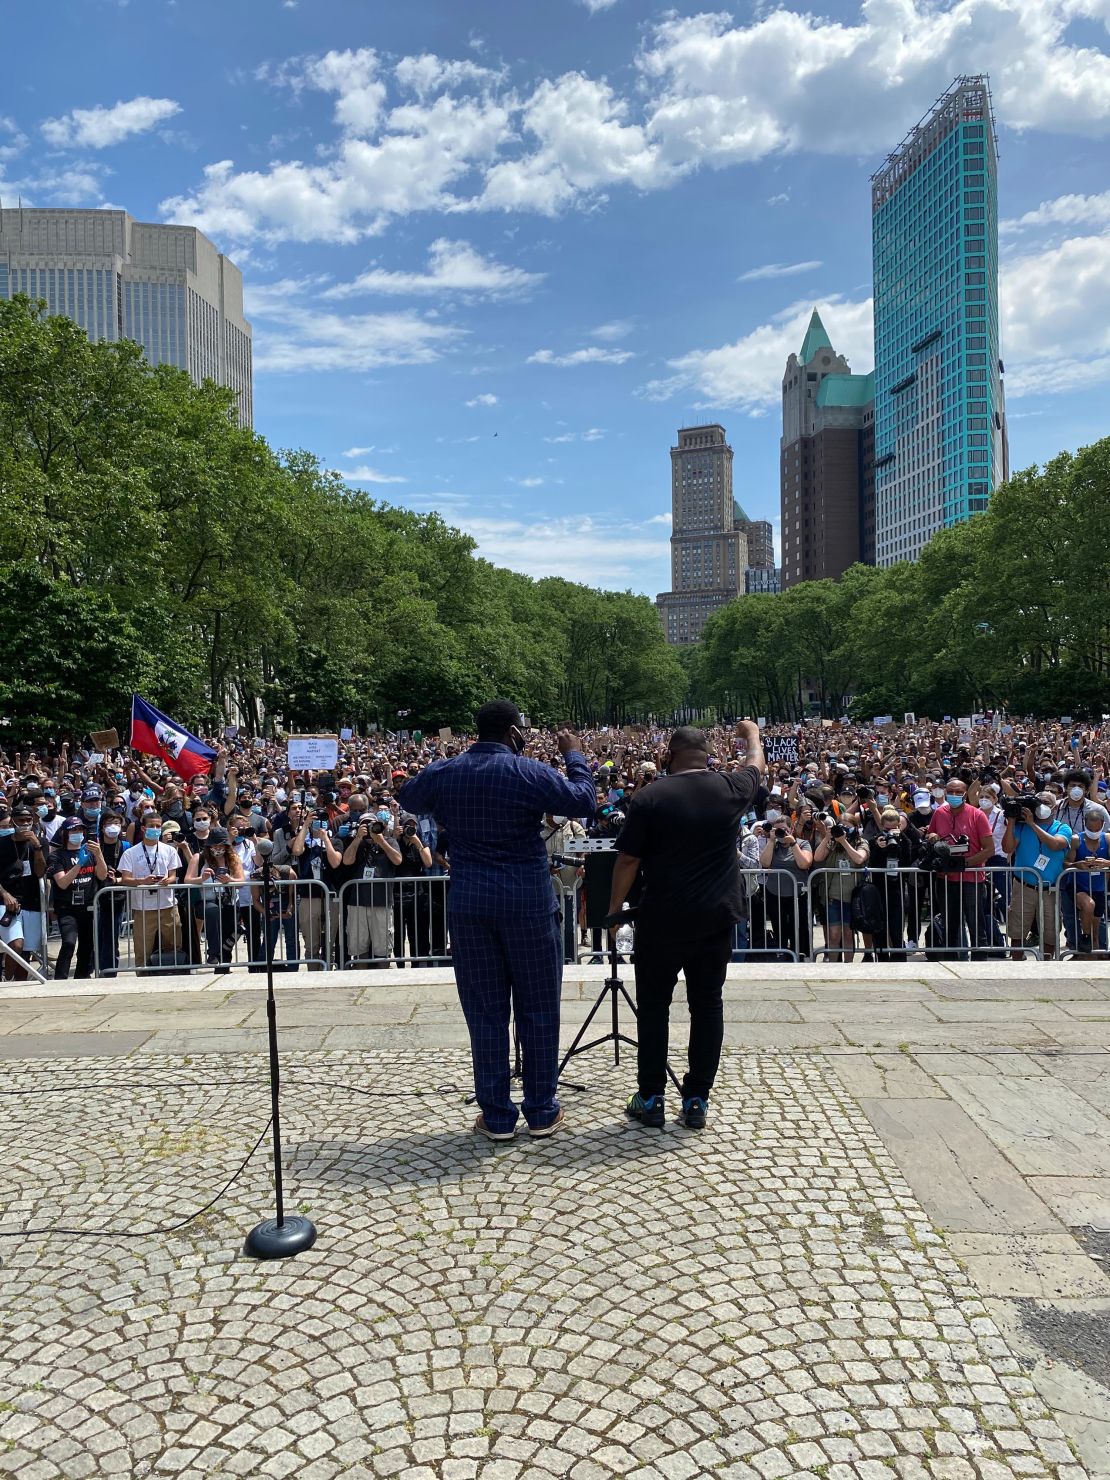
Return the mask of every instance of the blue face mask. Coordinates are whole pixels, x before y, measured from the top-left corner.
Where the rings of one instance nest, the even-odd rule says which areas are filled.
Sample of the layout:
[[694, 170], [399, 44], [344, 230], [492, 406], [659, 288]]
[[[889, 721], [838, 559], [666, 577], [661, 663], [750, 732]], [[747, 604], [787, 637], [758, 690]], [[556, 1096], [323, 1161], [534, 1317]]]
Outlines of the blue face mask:
[[36, 812], [40, 819], [45, 819], [49, 814], [49, 809], [47, 806], [41, 805], [36, 808]]
[[886, 805], [889, 801], [889, 796], [887, 793], [877, 792], [875, 798], [877, 805], [882, 806]]
[[160, 828], [156, 827], [148, 827], [144, 829], [144, 837], [147, 842], [157, 843], [160, 839], [161, 833]]
[[949, 806], [954, 809], [963, 805], [965, 798], [961, 795], [955, 795], [947, 794], [946, 799]]
[[85, 817], [90, 820], [94, 820], [100, 817], [101, 811], [100, 806], [87, 806], [82, 809]]
[[388, 808], [380, 808], [377, 813], [378, 819], [384, 822], [388, 822], [391, 818], [392, 814]]
[[14, 835], [15, 829], [12, 827], [2, 827], [0, 830], [0, 837], [9, 837]]
[[84, 834], [79, 832], [72, 832], [68, 834], [67, 841], [71, 845], [80, 847], [84, 842]]

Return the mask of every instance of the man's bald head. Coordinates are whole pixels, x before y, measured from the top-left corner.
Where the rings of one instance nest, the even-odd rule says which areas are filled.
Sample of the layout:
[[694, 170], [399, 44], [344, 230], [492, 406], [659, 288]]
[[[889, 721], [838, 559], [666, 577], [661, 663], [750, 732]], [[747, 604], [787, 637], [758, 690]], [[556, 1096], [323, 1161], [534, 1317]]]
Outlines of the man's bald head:
[[667, 769], [671, 772], [695, 769], [704, 769], [707, 763], [709, 752], [709, 742], [704, 732], [696, 726], [683, 726], [676, 729], [672, 734], [669, 741], [670, 762]]

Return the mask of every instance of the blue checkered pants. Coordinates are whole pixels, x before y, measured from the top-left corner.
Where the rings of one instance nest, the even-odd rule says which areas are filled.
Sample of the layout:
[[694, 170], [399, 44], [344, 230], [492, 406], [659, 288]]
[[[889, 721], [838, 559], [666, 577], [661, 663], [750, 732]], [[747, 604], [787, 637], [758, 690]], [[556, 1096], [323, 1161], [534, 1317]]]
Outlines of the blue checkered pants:
[[510, 1093], [511, 1078], [509, 1028], [511, 1004], [521, 1045], [523, 1080], [522, 1111], [530, 1127], [548, 1126], [558, 1115], [557, 1086], [562, 968], [561, 928], [558, 914], [518, 920], [451, 913], [450, 920], [452, 958], [461, 1005], [470, 1032], [476, 1097], [488, 1128], [496, 1133], [514, 1129], [519, 1113]]

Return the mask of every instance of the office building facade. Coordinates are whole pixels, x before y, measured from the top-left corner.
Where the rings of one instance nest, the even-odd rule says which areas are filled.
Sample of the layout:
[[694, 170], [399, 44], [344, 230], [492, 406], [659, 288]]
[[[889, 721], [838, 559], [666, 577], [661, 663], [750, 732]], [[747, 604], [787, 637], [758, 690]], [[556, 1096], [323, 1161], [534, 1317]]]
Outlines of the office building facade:
[[744, 592], [744, 570], [750, 565], [744, 515], [733, 498], [733, 452], [722, 426], [713, 424], [681, 429], [676, 446], [671, 447], [672, 506], [671, 565], [672, 589], [659, 595], [656, 603], [668, 642], [678, 644], [697, 642], [708, 616]]
[[150, 364], [172, 364], [187, 371], [196, 384], [210, 379], [236, 392], [241, 425], [252, 425], [253, 401], [251, 328], [243, 316], [242, 273], [198, 230], [190, 227], [141, 223], [119, 210], [18, 209], [0, 209], [0, 297], [11, 298], [20, 293], [46, 300], [50, 313], [72, 318], [95, 341], [137, 340]]
[[874, 473], [875, 560], [880, 566], [915, 557], [935, 532], [985, 510], [991, 492], [1008, 474], [998, 321], [997, 150], [988, 80], [984, 75], [960, 77], [872, 177], [875, 354]]
[[744, 574], [744, 589], [746, 595], [765, 594], [781, 594], [781, 570], [773, 566], [748, 567]]
[[815, 308], [800, 351], [789, 356], [782, 384], [782, 435], [780, 445], [781, 548], [781, 585], [784, 590], [803, 581], [837, 577], [874, 547], [873, 526], [869, 533], [868, 511], [873, 505], [873, 375], [852, 374], [847, 358], [836, 352]]

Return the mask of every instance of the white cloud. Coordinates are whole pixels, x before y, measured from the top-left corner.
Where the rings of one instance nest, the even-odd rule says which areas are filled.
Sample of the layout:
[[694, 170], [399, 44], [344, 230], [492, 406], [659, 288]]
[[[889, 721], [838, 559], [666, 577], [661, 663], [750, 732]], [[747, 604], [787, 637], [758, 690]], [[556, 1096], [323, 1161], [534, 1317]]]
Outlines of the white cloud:
[[[794, 303], [735, 342], [708, 350], [695, 350], [667, 361], [674, 374], [648, 383], [639, 392], [651, 400], [668, 400], [681, 391], [693, 394], [695, 406], [736, 407], [750, 415], [761, 415], [780, 402], [782, 377], [788, 357], [800, 349], [814, 305], [808, 300]], [[837, 352], [845, 355], [859, 374], [873, 368], [872, 299], [855, 302], [834, 298], [821, 303], [820, 313]]]
[[467, 242], [439, 238], [429, 247], [427, 271], [421, 272], [388, 271], [380, 268], [370, 269], [351, 282], [336, 285], [323, 295], [328, 298], [341, 298], [364, 294], [399, 294], [499, 298], [519, 296], [544, 280], [546, 274], [528, 272], [483, 256]]
[[767, 200], [767, 204], [772, 207], [787, 203], [790, 199], [790, 193], [788, 189], [787, 191], [770, 196]]
[[489, 170], [480, 204], [487, 208], [535, 211], [551, 215], [574, 202], [578, 196], [611, 185], [624, 184], [643, 189], [659, 187], [672, 174], [638, 122], [629, 122], [631, 107], [604, 81], [595, 81], [576, 71], [541, 82], [523, 107], [523, 128], [538, 141], [538, 148], [521, 158], [499, 162]]
[[673, 516], [671, 512], [665, 512], [660, 514], [653, 516], [645, 522], [650, 525], [658, 525], [672, 526], [673, 522]]
[[375, 450], [374, 445], [362, 447], [352, 447], [347, 449], [341, 454], [343, 458], [348, 460], [367, 455]]
[[325, 371], [362, 371], [382, 366], [421, 364], [435, 361], [463, 332], [454, 326], [430, 322], [410, 313], [341, 316], [290, 306], [276, 321], [281, 327], [255, 336], [254, 366], [257, 371], [284, 372]]
[[269, 242], [284, 240], [352, 242], [383, 230], [392, 218], [426, 210], [448, 210], [458, 204], [449, 189], [471, 171], [488, 163], [511, 132], [509, 108], [493, 100], [456, 99], [444, 94], [426, 106], [411, 104], [393, 109], [383, 118], [378, 138], [344, 137], [333, 156], [322, 163], [276, 162], [264, 170], [237, 171], [231, 159], [206, 166], [203, 182], [191, 194], [169, 197], [159, 207], [166, 219], [187, 220], [226, 242], [247, 242], [257, 237]]
[[528, 476], [524, 477], [515, 477], [508, 480], [521, 487], [532, 488], [542, 486], [547, 480], [540, 476]]
[[599, 346], [588, 346], [563, 355], [556, 355], [551, 349], [540, 349], [528, 357], [527, 363], [543, 364], [560, 367], [574, 367], [585, 364], [596, 363], [623, 364], [634, 357], [632, 352], [605, 349]]
[[395, 66], [394, 75], [401, 86], [414, 92], [422, 98], [441, 90], [471, 83], [487, 88], [500, 80], [502, 74], [467, 60], [447, 61], [433, 54], [424, 53], [418, 56], [406, 56]]
[[405, 477], [397, 475], [390, 475], [368, 466], [363, 465], [350, 470], [336, 470], [345, 481], [355, 483], [388, 484], [401, 484], [408, 481]]
[[[649, 28], [637, 59], [638, 77], [624, 88], [575, 70], [518, 90], [502, 72], [430, 55], [406, 57], [389, 70], [370, 47], [301, 58], [258, 74], [284, 85], [334, 94], [336, 134], [305, 161], [276, 159], [261, 169], [239, 170], [227, 159], [209, 165], [196, 188], [163, 202], [163, 212], [196, 223], [230, 244], [290, 239], [352, 242], [383, 231], [393, 219], [417, 212], [524, 211], [552, 215], [576, 206], [602, 203], [612, 189], [658, 190], [693, 172], [802, 151], [873, 156], [891, 147], [957, 75], [989, 70], [998, 117], [1005, 125], [1101, 138], [1110, 135], [1110, 54], [1073, 43], [1069, 28], [1077, 16], [1106, 19], [1106, 0], [864, 0], [855, 15], [833, 21], [810, 12], [757, 5], [749, 25], [722, 13], [669, 13]], [[770, 196], [771, 206], [788, 199], [786, 191]]]
[[1069, 194], [1041, 203], [1037, 208], [1018, 217], [1004, 220], [998, 225], [1001, 233], [1016, 233], [1023, 229], [1056, 225], [1110, 227], [1110, 190], [1097, 195]]
[[544, 438], [544, 441], [550, 444], [567, 444], [579, 441], [589, 443], [597, 442], [603, 439], [605, 435], [604, 429], [598, 428], [590, 428], [582, 432], [567, 432]]
[[1007, 370], [1006, 387], [1007, 397], [1067, 391], [1110, 379], [1110, 233], [1075, 237], [1039, 252], [1008, 261], [1002, 268], [999, 297], [1002, 314], [1002, 345]]
[[468, 408], [485, 407], [495, 407], [498, 403], [498, 398], [496, 394], [490, 393], [482, 393], [464, 402]]
[[44, 120], [40, 129], [48, 143], [57, 148], [77, 148], [84, 147], [98, 149], [114, 145], [131, 136], [145, 132], [181, 111], [180, 105], [174, 100], [141, 96], [128, 101], [120, 101], [111, 107], [97, 106], [90, 109], [76, 109], [60, 117]]
[[633, 331], [635, 324], [632, 319], [619, 319], [606, 322], [599, 325], [587, 332], [587, 337], [608, 342], [613, 342], [626, 337]]
[[608, 9], [618, 2], [616, 0], [579, 0], [591, 14], [596, 14]]
[[476, 539], [480, 557], [538, 578], [553, 576], [611, 589], [629, 588], [654, 594], [669, 583], [669, 542], [666, 536], [651, 535], [644, 526], [613, 517], [559, 517], [542, 514], [534, 519], [461, 518], [459, 526]]
[[989, 72], [998, 117], [1009, 126], [1104, 136], [1110, 131], [1110, 55], [1069, 44], [1065, 35], [1076, 10], [1072, 0], [960, 0], [944, 5], [921, 0], [868, 0], [854, 22], [835, 21], [778, 8], [744, 26], [722, 13], [667, 17], [657, 27], [639, 59], [642, 73], [655, 92], [645, 125], [667, 162], [724, 164], [804, 149], [820, 153], [867, 153], [888, 148], [925, 112], [924, 103], [943, 93], [956, 75]]
[[280, 317], [291, 305], [293, 301], [311, 292], [317, 292], [320, 286], [329, 280], [323, 276], [297, 278], [285, 278], [268, 282], [260, 281], [249, 278], [244, 282], [244, 306], [248, 318]]
[[824, 264], [817, 259], [790, 264], [766, 264], [749, 270], [738, 277], [740, 282], [783, 278], [819, 269]]
[[27, 143], [26, 136], [13, 119], [0, 115], [0, 138], [7, 142], [0, 142], [0, 164], [13, 158], [20, 153]]

